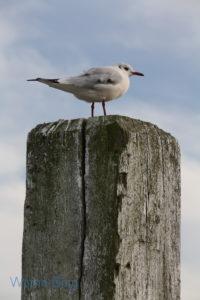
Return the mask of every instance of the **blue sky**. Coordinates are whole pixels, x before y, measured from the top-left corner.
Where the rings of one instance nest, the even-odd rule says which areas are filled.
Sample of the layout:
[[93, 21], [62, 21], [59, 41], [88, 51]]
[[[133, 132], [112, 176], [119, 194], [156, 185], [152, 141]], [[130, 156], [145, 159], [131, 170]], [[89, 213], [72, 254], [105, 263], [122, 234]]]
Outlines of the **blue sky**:
[[[29, 84], [26, 79], [37, 76], [56, 77], [75, 74], [93, 66], [109, 65], [120, 62], [129, 63], [145, 74], [145, 78], [134, 78], [127, 94], [121, 99], [108, 103], [107, 108], [108, 113], [126, 115], [155, 123], [163, 129], [172, 133], [179, 141], [182, 151], [182, 300], [198, 300], [198, 289], [200, 282], [200, 263], [199, 259], [200, 245], [196, 234], [200, 229], [200, 220], [199, 216], [200, 204], [199, 182], [200, 174], [200, 112], [199, 89], [200, 54], [200, 2], [196, 0], [126, 0], [78, 1], [60, 0], [56, 1], [32, 0], [22, 0], [14, 1], [2, 0], [0, 4], [0, 77], [1, 102], [0, 119], [0, 186], [0, 222], [1, 254], [0, 299], [20, 299], [20, 288], [13, 288], [8, 280], [10, 276], [20, 275], [21, 261], [21, 246], [23, 222], [23, 207], [25, 191], [25, 162], [26, 138], [28, 131], [37, 124], [63, 118], [67, 119], [90, 116], [90, 105], [76, 99], [71, 95], [37, 84]], [[103, 113], [99, 104], [97, 114]]]

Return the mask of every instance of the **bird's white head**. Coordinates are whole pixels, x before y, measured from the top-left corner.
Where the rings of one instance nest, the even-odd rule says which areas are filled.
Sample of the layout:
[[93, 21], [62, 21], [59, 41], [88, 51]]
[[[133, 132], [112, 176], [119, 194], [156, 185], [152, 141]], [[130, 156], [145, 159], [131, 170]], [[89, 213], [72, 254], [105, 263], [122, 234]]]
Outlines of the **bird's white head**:
[[136, 75], [140, 76], [144, 76], [144, 74], [133, 69], [131, 65], [127, 64], [118, 64], [117, 66], [126, 74], [130, 77], [131, 76]]

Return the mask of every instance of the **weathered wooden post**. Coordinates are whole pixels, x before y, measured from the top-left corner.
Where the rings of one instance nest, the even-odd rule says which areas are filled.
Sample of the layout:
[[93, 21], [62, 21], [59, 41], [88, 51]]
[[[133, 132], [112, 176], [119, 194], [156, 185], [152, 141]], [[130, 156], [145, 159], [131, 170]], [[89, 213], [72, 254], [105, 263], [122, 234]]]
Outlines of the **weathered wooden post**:
[[175, 139], [169, 134], [148, 123], [121, 116], [108, 116], [51, 123], [40, 125], [31, 131], [28, 138], [27, 161], [27, 191], [25, 204], [22, 264], [22, 300], [42, 299], [68, 300], [66, 299], [104, 300], [176, 300], [180, 299], [180, 160], [179, 148]]

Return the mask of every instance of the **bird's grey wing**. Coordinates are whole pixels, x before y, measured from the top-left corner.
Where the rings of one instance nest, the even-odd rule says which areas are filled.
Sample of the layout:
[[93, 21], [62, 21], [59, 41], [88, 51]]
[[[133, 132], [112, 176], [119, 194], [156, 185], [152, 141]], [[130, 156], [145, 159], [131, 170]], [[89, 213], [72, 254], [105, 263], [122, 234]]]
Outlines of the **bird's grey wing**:
[[32, 79], [29, 81], [38, 81], [45, 84], [49, 85], [51, 87], [65, 91], [73, 93], [77, 93], [77, 90], [91, 89], [96, 90], [105, 88], [111, 86], [117, 85], [122, 79], [122, 78], [119, 72], [117, 72], [114, 68], [108, 67], [102, 67], [98, 68], [92, 68], [78, 76], [73, 76], [65, 78], [50, 79], [40, 78]]
[[58, 81], [62, 84], [70, 84], [80, 88], [98, 89], [99, 88], [103, 86], [101, 85], [115, 85], [119, 83], [122, 79], [121, 75], [114, 69], [107, 67], [104, 68], [94, 68], [90, 69], [82, 74], [78, 76], [75, 76], [67, 78], [63, 80]]

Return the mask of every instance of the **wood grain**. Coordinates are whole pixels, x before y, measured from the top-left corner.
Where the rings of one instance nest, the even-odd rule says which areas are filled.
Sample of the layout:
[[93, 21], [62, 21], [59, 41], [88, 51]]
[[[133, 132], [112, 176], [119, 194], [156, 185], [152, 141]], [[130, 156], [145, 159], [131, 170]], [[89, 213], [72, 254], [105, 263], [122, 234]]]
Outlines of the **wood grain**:
[[[22, 300], [37, 299], [48, 299], [123, 300], [180, 300], [180, 151], [177, 141], [168, 133], [149, 123], [121, 116], [107, 116], [67, 121], [61, 121], [37, 126], [29, 135], [27, 149], [27, 191], [24, 212], [24, 227], [22, 263], [22, 277], [40, 281], [35, 286], [29, 287], [24, 284], [22, 291]], [[57, 280], [57, 286], [50, 284], [55, 276]], [[42, 280], [48, 280], [48, 285], [40, 284]], [[60, 286], [64, 279], [68, 286]], [[69, 286], [70, 282], [75, 288]]]

